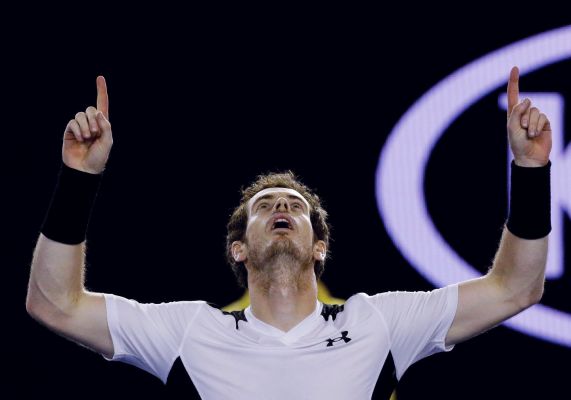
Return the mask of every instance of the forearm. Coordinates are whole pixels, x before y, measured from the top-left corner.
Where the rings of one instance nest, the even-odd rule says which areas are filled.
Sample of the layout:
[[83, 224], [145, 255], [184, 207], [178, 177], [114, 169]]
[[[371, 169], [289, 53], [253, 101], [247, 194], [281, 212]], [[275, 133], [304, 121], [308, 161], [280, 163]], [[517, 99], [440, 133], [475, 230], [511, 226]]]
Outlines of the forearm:
[[26, 304], [27, 309], [34, 314], [43, 315], [58, 313], [65, 314], [77, 301], [84, 290], [84, 280], [85, 242], [73, 245], [56, 242], [40, 233], [33, 255]]
[[490, 276], [495, 278], [510, 299], [515, 299], [525, 307], [538, 302], [543, 294], [548, 248], [548, 235], [551, 230], [550, 214], [550, 160], [538, 162], [534, 160], [514, 159], [511, 165], [511, 182], [509, 216], [504, 227], [499, 247], [494, 260]]
[[55, 190], [47, 213], [41, 228], [39, 237], [34, 251], [31, 269], [26, 306], [31, 313], [37, 316], [50, 316], [54, 313], [65, 314], [76, 304], [80, 296], [84, 291], [84, 268], [86, 232], [90, 214], [102, 175], [91, 174], [70, 168], [63, 164], [60, 170]]
[[547, 261], [548, 241], [548, 236], [537, 239], [523, 239], [511, 233], [508, 228], [504, 226], [504, 228], [498, 250], [495, 256], [489, 275], [495, 278], [503, 287], [511, 298], [526, 305], [533, 304], [539, 301], [543, 293], [546, 262]]

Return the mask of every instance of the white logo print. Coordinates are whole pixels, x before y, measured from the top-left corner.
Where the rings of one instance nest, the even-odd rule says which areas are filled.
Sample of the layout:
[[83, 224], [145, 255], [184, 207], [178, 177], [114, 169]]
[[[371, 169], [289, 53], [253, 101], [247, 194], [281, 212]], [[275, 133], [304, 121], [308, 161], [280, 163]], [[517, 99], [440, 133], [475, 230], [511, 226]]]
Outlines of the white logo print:
[[[376, 193], [378, 209], [390, 236], [405, 258], [428, 280], [438, 287], [482, 276], [479, 272], [465, 261], [448, 245], [435, 227], [427, 210], [423, 190], [424, 172], [432, 150], [449, 125], [471, 106], [485, 96], [506, 83], [506, 71], [517, 64], [522, 75], [555, 63], [571, 58], [571, 25], [520, 41], [489, 54], [461, 68], [440, 82], [426, 93], [405, 113], [392, 130], [381, 153], [376, 174]], [[564, 271], [563, 222], [565, 215], [571, 216], [571, 145], [564, 149], [564, 99], [559, 93], [521, 93], [522, 98], [529, 97], [550, 119], [553, 130], [553, 146], [550, 158], [552, 162], [551, 178], [552, 196], [552, 229], [549, 239], [549, 250], [546, 277], [550, 279], [559, 279]], [[552, 342], [571, 347], [571, 315], [541, 304], [537, 304], [505, 322], [509, 327]], [[500, 96], [499, 102], [501, 107], [506, 107], [505, 97]], [[512, 159], [508, 158], [507, 173]]]

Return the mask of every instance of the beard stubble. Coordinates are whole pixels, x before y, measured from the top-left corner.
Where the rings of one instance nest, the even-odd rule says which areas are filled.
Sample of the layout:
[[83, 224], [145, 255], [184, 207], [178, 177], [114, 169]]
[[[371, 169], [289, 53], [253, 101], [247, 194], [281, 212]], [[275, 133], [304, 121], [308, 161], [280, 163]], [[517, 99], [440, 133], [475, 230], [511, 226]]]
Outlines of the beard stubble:
[[291, 290], [298, 291], [303, 291], [309, 288], [311, 284], [308, 274], [313, 271], [314, 265], [311, 248], [299, 248], [289, 237], [284, 237], [274, 241], [264, 249], [254, 246], [250, 248], [248, 257], [252, 268], [252, 280], [264, 293], [268, 294], [273, 290], [280, 290], [283, 294]]

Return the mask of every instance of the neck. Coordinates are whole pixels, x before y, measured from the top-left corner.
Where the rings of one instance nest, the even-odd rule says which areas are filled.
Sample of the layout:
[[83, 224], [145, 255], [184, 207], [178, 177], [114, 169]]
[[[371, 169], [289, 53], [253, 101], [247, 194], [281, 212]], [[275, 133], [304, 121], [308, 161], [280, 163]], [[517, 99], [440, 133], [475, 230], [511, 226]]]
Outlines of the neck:
[[248, 285], [252, 312], [256, 318], [285, 332], [289, 331], [310, 314], [315, 311], [317, 296], [317, 284], [313, 264], [304, 267], [294, 264], [279, 263], [268, 265], [264, 268], [248, 268]]

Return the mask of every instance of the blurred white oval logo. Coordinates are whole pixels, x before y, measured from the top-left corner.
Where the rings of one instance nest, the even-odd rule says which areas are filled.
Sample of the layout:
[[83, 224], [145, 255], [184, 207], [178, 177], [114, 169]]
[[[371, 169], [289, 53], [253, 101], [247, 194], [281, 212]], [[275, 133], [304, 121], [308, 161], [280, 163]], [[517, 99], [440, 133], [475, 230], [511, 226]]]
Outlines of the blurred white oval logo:
[[[438, 140], [452, 122], [471, 106], [489, 93], [506, 84], [510, 69], [514, 64], [519, 67], [521, 76], [554, 63], [571, 58], [571, 25], [520, 41], [489, 54], [452, 73], [427, 92], [405, 113], [392, 130], [381, 152], [376, 174], [376, 190], [377, 204], [388, 233], [405, 258], [427, 279], [438, 287], [482, 276], [475, 268], [467, 263], [448, 245], [435, 227], [427, 210], [423, 190], [424, 172], [431, 153]], [[564, 99], [559, 93], [537, 93], [521, 92], [520, 97], [530, 97], [533, 103], [549, 116], [553, 128], [552, 169], [552, 231], [549, 238], [549, 251], [546, 275], [547, 279], [559, 279], [564, 273], [563, 220], [566, 214], [571, 216], [571, 186], [568, 182], [571, 174], [571, 146], [565, 150], [563, 125], [564, 115]], [[571, 315], [544, 305], [538, 304], [503, 323], [509, 327], [545, 340], [571, 347]], [[505, 96], [500, 96], [499, 105], [505, 109]], [[505, 173], [509, 172], [510, 152]]]

